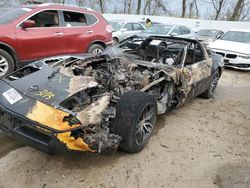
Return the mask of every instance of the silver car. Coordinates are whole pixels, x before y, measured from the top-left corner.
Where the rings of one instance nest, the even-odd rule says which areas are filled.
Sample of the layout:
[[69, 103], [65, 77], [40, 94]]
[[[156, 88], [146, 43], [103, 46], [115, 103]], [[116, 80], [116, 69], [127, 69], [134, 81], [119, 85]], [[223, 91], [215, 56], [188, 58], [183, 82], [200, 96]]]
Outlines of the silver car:
[[178, 25], [162, 24], [153, 24], [153, 25], [145, 30], [139, 34], [139, 36], [144, 37], [155, 36], [153, 35], [162, 36], [173, 36], [177, 37], [194, 39], [196, 38], [196, 34], [194, 33], [192, 29], [182, 25]]
[[209, 45], [209, 44], [213, 42], [217, 39], [221, 37], [224, 33], [223, 31], [214, 29], [202, 29], [197, 32], [197, 40], [199, 40], [205, 47]]
[[129, 37], [137, 34], [145, 30], [145, 26], [140, 23], [135, 22], [131, 22], [113, 21], [108, 22], [112, 25], [113, 29], [113, 34], [112, 32], [114, 43], [118, 43], [123, 40], [127, 39]]

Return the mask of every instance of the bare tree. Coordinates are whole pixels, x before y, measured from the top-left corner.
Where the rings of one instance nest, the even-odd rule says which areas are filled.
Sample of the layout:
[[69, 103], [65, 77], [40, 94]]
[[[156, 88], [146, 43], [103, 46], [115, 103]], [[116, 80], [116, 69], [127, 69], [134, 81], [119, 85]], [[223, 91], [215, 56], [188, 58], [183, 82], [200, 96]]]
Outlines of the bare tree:
[[218, 20], [219, 17], [222, 9], [226, 1], [227, 0], [212, 0], [212, 4], [215, 10], [215, 15], [214, 19], [217, 20]]
[[139, 0], [137, 2], [137, 8], [136, 12], [139, 16], [141, 9], [141, 2], [143, 1]]
[[228, 4], [230, 3], [229, 0], [199, 0], [204, 3], [211, 4], [214, 10], [214, 12], [209, 13], [210, 15], [208, 16], [212, 19], [217, 20], [222, 17], [226, 17], [225, 16], [221, 16], [221, 14], [225, 14], [224, 15], [228, 13], [223, 12], [225, 13], [221, 12], [227, 8], [226, 4], [228, 3]]
[[147, 13], [147, 9], [150, 3], [148, 3], [152, 0], [144, 0], [146, 1], [143, 9], [143, 14], [146, 15]]
[[104, 13], [104, 0], [99, 0], [99, 4], [101, 12]]
[[246, 20], [250, 20], [250, 1], [246, 2], [245, 1], [244, 8], [243, 6], [242, 11], [240, 19], [241, 21]]
[[238, 0], [235, 6], [233, 13], [230, 18], [230, 19], [228, 20], [233, 21], [239, 20], [242, 10], [244, 6], [243, 7], [244, 3], [244, 0]]
[[187, 17], [192, 18], [193, 17], [193, 13], [194, 1], [191, 1], [189, 4], [189, 16]]
[[154, 6], [155, 6], [153, 10], [152, 15], [158, 15], [162, 10], [163, 12], [164, 13], [168, 12], [168, 11], [166, 7], [162, 1], [163, 0], [155, 0]]
[[180, 17], [184, 18], [186, 14], [186, 0], [182, 0], [182, 16]]
[[130, 14], [131, 14], [131, 8], [132, 0], [127, 0], [127, 13]]
[[189, 11], [188, 15], [189, 13], [188, 17], [191, 18], [195, 18], [193, 17], [199, 18], [199, 10], [197, 4], [197, 0], [192, 0], [189, 4]]
[[196, 13], [196, 17], [199, 18], [199, 14], [200, 16], [198, 6], [197, 4], [197, 1], [195, 0], [194, 1]]

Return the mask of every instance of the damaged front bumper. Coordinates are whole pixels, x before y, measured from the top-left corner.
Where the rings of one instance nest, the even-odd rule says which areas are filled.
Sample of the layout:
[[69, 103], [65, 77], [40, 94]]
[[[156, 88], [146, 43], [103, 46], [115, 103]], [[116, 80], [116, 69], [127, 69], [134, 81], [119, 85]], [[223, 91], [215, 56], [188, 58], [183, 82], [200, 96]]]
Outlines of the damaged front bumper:
[[[63, 131], [57, 130], [40, 124], [18, 114], [5, 108], [0, 104], [0, 128], [4, 133], [13, 138], [26, 145], [28, 145], [43, 152], [50, 154], [63, 153], [70, 151], [74, 151], [97, 152], [99, 153], [104, 152], [111, 152], [115, 151], [118, 147], [120, 139], [115, 135], [110, 134], [110, 141], [107, 136], [106, 139], [99, 137], [99, 140], [96, 140], [96, 146], [92, 148], [93, 147], [85, 143], [83, 139], [79, 137], [75, 139], [72, 135], [79, 130], [77, 128], [70, 131], [68, 130]], [[105, 150], [101, 148], [103, 146], [109, 144], [109, 147], [105, 147]], [[113, 142], [110, 142], [111, 138]]]
[[66, 151], [67, 151], [65, 145], [60, 142], [55, 135], [56, 133], [44, 128], [44, 127], [21, 116], [7, 109], [2, 106], [0, 106], [0, 128], [3, 132], [9, 136], [14, 138], [22, 143], [30, 146], [46, 153], [53, 154], [58, 153], [62, 153]]
[[86, 125], [84, 126], [78, 123], [71, 124], [69, 120], [72, 116], [75, 121], [75, 118], [70, 114], [54, 107], [50, 106], [18, 92], [20, 96], [21, 99], [12, 104], [8, 101], [4, 95], [6, 91], [15, 90], [3, 81], [0, 81], [0, 92], [2, 93], [0, 96], [0, 129], [9, 136], [13, 137], [22, 143], [30, 146], [49, 154], [62, 153], [69, 151], [101, 152], [112, 151], [116, 150], [120, 142], [120, 138], [116, 135], [110, 134], [109, 129], [101, 129], [95, 132], [90, 128], [92, 127]]

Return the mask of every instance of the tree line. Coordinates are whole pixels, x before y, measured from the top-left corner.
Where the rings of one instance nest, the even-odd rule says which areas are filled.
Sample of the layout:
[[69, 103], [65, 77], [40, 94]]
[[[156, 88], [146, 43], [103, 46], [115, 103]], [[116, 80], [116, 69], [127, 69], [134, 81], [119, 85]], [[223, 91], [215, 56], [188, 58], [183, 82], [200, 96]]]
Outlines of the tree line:
[[63, 3], [72, 4], [89, 7], [93, 9], [98, 10], [104, 13], [130, 14], [147, 15], [169, 16], [187, 18], [202, 18], [215, 20], [219, 20], [240, 21], [250, 20], [250, 0], [178, 0], [180, 1], [172, 0], [16, 0], [22, 3], [29, 1], [38, 2], [46, 2]]

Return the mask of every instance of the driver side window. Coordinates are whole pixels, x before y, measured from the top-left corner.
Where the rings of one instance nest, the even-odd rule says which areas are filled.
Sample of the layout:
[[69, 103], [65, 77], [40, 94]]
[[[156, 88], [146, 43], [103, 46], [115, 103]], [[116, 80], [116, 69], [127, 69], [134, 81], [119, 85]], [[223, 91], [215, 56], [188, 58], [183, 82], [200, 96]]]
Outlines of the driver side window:
[[200, 46], [196, 43], [191, 43], [189, 46], [188, 50], [187, 51], [186, 57], [184, 65], [186, 66], [187, 65], [191, 65], [199, 62], [205, 59], [203, 52]]
[[58, 12], [55, 10], [45, 10], [47, 11], [43, 11], [38, 13], [30, 18], [29, 20], [31, 20], [35, 21], [35, 27], [58, 27], [59, 25], [59, 21]]
[[178, 35], [180, 35], [181, 34], [180, 29], [179, 27], [175, 27], [172, 31], [171, 34], [176, 33]]
[[122, 28], [127, 29], [127, 31], [133, 31], [133, 29], [132, 24], [129, 23], [127, 24]]

